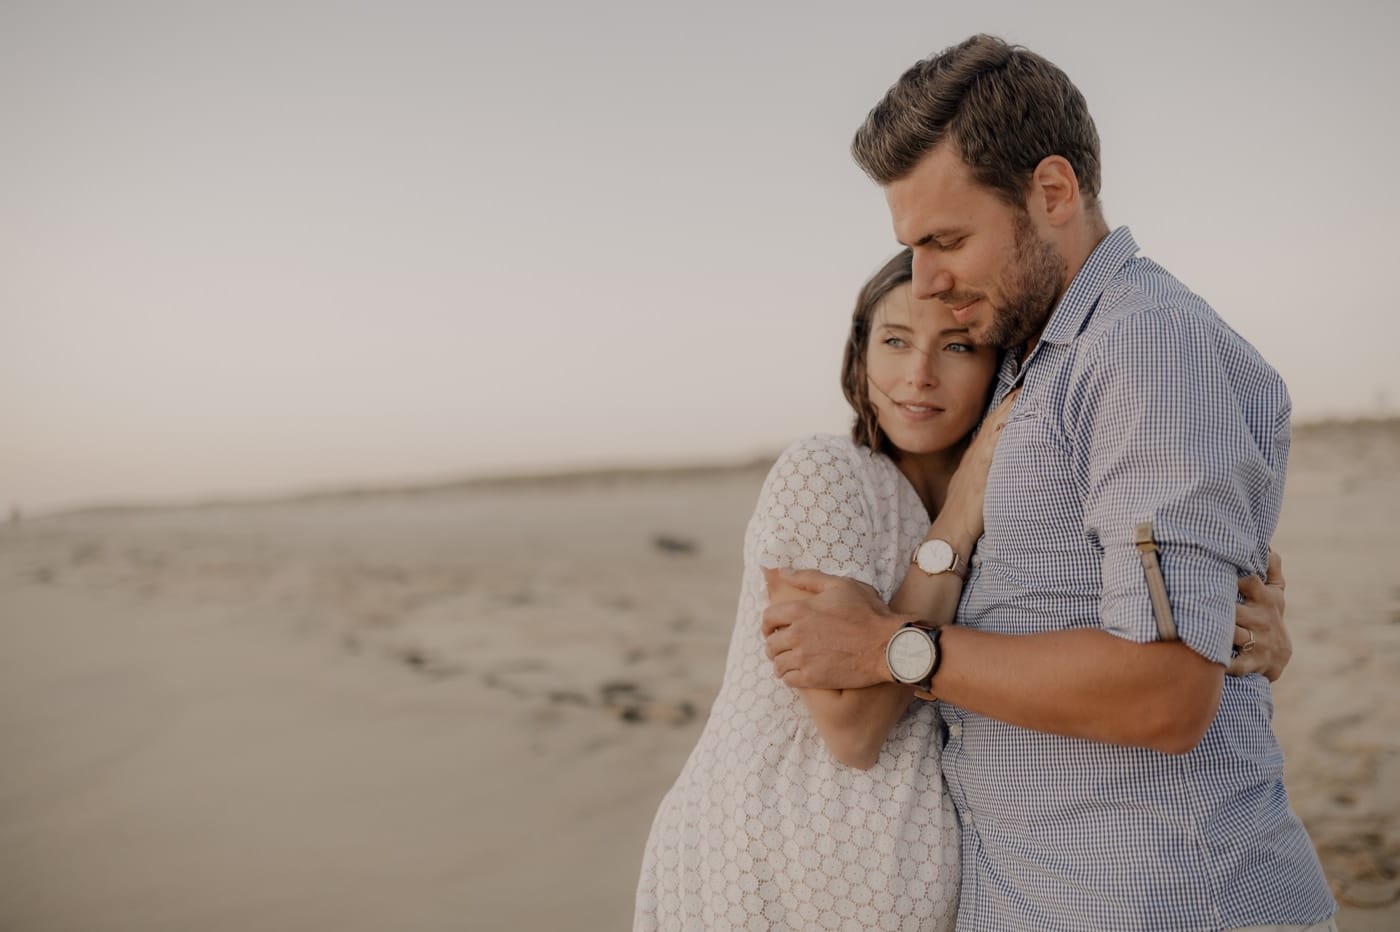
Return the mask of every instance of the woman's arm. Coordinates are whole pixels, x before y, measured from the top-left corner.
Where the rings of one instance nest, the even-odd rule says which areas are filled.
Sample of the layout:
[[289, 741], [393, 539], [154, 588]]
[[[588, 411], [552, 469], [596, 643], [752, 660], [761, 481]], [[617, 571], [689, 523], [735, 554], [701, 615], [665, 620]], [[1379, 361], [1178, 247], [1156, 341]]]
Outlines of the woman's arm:
[[[840, 690], [798, 689], [830, 753], [843, 764], [865, 770], [873, 766], [888, 735], [915, 696], [914, 688], [893, 682], [865, 688]], [[949, 486], [948, 496], [925, 538], [948, 540], [965, 566], [982, 531], [982, 497], [997, 437], [1014, 403], [1014, 392], [985, 421], [982, 429], [969, 447]], [[911, 567], [889, 604], [892, 609], [931, 624], [952, 623], [961, 594], [963, 580], [951, 572], [930, 576]], [[765, 569], [770, 605], [810, 597], [811, 593], [793, 585], [778, 571]]]
[[[871, 768], [877, 761], [884, 741], [914, 697], [914, 688], [893, 682], [865, 688], [843, 690], [797, 689], [829, 752], [842, 764], [864, 770]], [[808, 598], [811, 593], [790, 585], [778, 570], [764, 569], [771, 604]]]

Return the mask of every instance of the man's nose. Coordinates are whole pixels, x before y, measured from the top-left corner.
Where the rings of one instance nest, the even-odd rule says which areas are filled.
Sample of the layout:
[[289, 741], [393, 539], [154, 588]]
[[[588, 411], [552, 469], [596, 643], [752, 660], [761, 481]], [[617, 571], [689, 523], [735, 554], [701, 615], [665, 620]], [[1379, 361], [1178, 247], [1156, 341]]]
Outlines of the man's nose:
[[913, 258], [913, 294], [916, 299], [925, 300], [938, 297], [952, 289], [953, 281], [951, 274], [936, 255], [916, 252]]

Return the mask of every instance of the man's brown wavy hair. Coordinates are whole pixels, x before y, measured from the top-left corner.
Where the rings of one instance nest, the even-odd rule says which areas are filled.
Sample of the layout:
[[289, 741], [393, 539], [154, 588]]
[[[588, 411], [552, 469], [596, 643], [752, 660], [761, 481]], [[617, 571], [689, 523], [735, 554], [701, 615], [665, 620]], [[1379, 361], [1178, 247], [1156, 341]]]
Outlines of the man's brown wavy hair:
[[1023, 208], [1032, 173], [1044, 158], [1059, 155], [1072, 166], [1087, 207], [1097, 210], [1101, 176], [1099, 137], [1084, 97], [1061, 69], [1039, 55], [990, 35], [976, 35], [910, 67], [872, 110], [854, 137], [851, 153], [862, 169], [882, 187], [908, 176], [922, 159], [945, 139], [953, 145], [977, 181], [1013, 207]]

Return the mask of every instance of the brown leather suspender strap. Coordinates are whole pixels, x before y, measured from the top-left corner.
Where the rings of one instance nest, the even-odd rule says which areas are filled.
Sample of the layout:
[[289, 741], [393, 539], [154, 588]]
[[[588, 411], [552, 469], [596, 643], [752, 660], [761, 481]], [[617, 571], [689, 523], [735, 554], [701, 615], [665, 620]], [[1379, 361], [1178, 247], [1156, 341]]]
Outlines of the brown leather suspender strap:
[[1164, 578], [1160, 566], [1152, 522], [1144, 522], [1137, 525], [1135, 541], [1143, 567], [1160, 638], [1165, 641], [1179, 640], [1177, 630], [1171, 610]]

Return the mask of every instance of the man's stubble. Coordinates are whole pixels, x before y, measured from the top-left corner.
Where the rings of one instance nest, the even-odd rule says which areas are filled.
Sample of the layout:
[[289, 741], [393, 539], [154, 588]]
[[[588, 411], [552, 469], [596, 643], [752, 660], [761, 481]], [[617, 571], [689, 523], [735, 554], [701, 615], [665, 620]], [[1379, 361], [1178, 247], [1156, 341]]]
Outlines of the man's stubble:
[[1016, 214], [1014, 252], [1011, 266], [1005, 273], [1005, 306], [996, 309], [986, 335], [977, 342], [1005, 350], [1023, 347], [1039, 334], [1048, 320], [1061, 295], [1066, 266], [1065, 260], [1054, 246], [1038, 236], [1027, 213], [1023, 210]]

